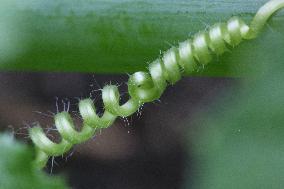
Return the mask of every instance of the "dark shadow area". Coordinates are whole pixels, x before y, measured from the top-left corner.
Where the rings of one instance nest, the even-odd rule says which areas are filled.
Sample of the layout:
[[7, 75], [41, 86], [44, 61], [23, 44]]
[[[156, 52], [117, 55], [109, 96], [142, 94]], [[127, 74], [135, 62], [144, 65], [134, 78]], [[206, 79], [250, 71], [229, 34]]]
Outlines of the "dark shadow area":
[[[75, 146], [73, 150], [63, 157], [57, 157], [54, 162], [50, 161], [46, 171], [65, 175], [68, 179], [70, 186], [75, 189], [156, 189], [160, 188], [167, 189], [181, 188], [184, 178], [185, 167], [190, 167], [195, 162], [191, 161], [190, 145], [187, 144], [186, 133], [196, 119], [200, 119], [200, 112], [207, 112], [211, 103], [220, 98], [229, 90], [240, 85], [240, 80], [221, 78], [188, 78], [183, 79], [174, 86], [169, 86], [160, 100], [145, 105], [141, 111], [126, 119], [119, 118], [113, 126], [100, 132], [93, 138], [83, 144]], [[33, 126], [33, 122], [40, 122], [43, 127], [54, 124], [52, 114], [57, 112], [56, 103], [60, 112], [70, 105], [69, 112], [73, 115], [75, 122], [80, 123], [77, 106], [79, 99], [90, 97], [95, 100], [95, 104], [102, 109], [102, 103], [99, 89], [106, 84], [121, 84], [121, 90], [122, 94], [127, 91], [127, 75], [104, 75], [49, 73], [1, 73], [0, 93], [0, 120], [1, 130], [8, 130], [14, 132], [15, 136], [21, 140], [28, 141], [27, 128]], [[127, 95], [122, 95], [124, 101]], [[55, 132], [50, 135], [58, 136]]]

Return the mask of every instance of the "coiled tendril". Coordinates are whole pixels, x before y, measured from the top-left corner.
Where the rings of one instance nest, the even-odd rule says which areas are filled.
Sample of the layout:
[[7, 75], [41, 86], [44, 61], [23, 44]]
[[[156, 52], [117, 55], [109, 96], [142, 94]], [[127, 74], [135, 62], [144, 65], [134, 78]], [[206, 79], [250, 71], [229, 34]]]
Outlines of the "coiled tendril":
[[180, 80], [183, 74], [189, 74], [195, 71], [200, 66], [208, 64], [212, 59], [214, 54], [219, 56], [228, 50], [229, 47], [235, 47], [244, 39], [254, 39], [259, 33], [271, 15], [280, 9], [284, 7], [284, 0], [272, 0], [261, 7], [249, 26], [245, 24], [240, 18], [234, 17], [230, 19], [227, 23], [219, 23], [214, 25], [204, 32], [200, 32], [191, 39], [180, 43], [178, 47], [173, 47], [167, 51], [159, 58], [149, 65], [149, 72], [137, 72], [130, 76], [128, 82], [128, 91], [131, 98], [125, 103], [120, 105], [120, 95], [116, 85], [107, 85], [102, 90], [102, 97], [105, 111], [102, 116], [97, 115], [95, 107], [91, 99], [84, 99], [79, 102], [79, 110], [83, 120], [83, 125], [81, 130], [77, 131], [70, 115], [66, 112], [61, 112], [55, 115], [55, 125], [61, 136], [61, 142], [57, 143], [50, 140], [44, 133], [41, 127], [37, 126], [30, 129], [29, 132], [32, 140], [35, 145], [37, 151], [36, 164], [39, 167], [44, 167], [47, 161], [50, 156], [58, 156], [63, 154], [69, 150], [73, 145], [84, 142], [93, 136], [98, 129], [109, 127], [115, 120], [119, 116], [126, 117], [137, 111], [140, 106], [144, 103], [150, 102], [159, 99], [168, 84], [173, 84]]

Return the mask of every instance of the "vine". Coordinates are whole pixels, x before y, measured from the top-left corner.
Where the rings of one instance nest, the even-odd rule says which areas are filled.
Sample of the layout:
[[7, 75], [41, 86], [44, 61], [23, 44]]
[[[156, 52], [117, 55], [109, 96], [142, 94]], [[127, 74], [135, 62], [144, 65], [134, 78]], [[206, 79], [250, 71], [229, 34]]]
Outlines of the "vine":
[[206, 31], [198, 33], [190, 40], [180, 43], [178, 47], [173, 47], [167, 51], [159, 58], [149, 65], [148, 72], [137, 72], [130, 76], [128, 82], [128, 90], [130, 98], [126, 103], [120, 105], [120, 94], [116, 85], [106, 85], [102, 90], [102, 97], [105, 109], [103, 115], [99, 116], [96, 112], [96, 108], [90, 98], [79, 101], [79, 111], [83, 121], [83, 125], [80, 131], [76, 130], [72, 119], [69, 113], [65, 111], [56, 114], [54, 118], [56, 127], [61, 137], [61, 141], [58, 143], [51, 141], [45, 134], [40, 126], [37, 126], [29, 129], [29, 133], [37, 151], [35, 163], [37, 167], [41, 168], [45, 166], [50, 156], [58, 156], [63, 154], [70, 150], [73, 145], [84, 142], [92, 137], [100, 129], [109, 127], [115, 120], [118, 116], [122, 117], [126, 117], [131, 115], [137, 111], [142, 104], [159, 99], [168, 84], [174, 84], [181, 79], [182, 75], [187, 75], [195, 71], [198, 67], [207, 65], [213, 58], [213, 54], [220, 56], [231, 48], [236, 46], [243, 40], [253, 39], [257, 37], [267, 21], [275, 12], [284, 7], [284, 0], [271, 0], [261, 7], [253, 19], [250, 25], [245, 24], [240, 18], [234, 17], [230, 19], [225, 23], [218, 23], [211, 27]]

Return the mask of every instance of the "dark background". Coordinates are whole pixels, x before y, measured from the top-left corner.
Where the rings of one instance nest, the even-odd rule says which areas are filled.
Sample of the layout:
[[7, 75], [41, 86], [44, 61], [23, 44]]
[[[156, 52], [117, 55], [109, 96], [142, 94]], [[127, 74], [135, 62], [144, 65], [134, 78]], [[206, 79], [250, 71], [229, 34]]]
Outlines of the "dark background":
[[[207, 112], [214, 101], [222, 99], [225, 93], [233, 88], [241, 85], [240, 80], [223, 78], [192, 78], [188, 77], [183, 79], [174, 86], [169, 86], [159, 101], [146, 104], [141, 112], [126, 119], [118, 119], [113, 126], [100, 132], [92, 139], [83, 144], [78, 145], [69, 153], [62, 157], [58, 157], [49, 162], [46, 172], [50, 174], [60, 174], [66, 177], [71, 187], [75, 189], [147, 189], [154, 189], [158, 188], [169, 189], [182, 188], [183, 181], [192, 179], [195, 174], [193, 170], [194, 160], [191, 155], [191, 149], [187, 137], [187, 132], [190, 132], [192, 127], [198, 127], [194, 120], [202, 120], [202, 112]], [[91, 97], [96, 100], [96, 105], [102, 108], [101, 96], [98, 90], [108, 83], [121, 84], [121, 93], [127, 92], [126, 85], [127, 75], [107, 75], [64, 73], [39, 73], [1, 72], [0, 77], [0, 121], [1, 129], [12, 131], [16, 136], [28, 143], [27, 128], [38, 122], [44, 127], [53, 125], [52, 113], [57, 113], [56, 102], [60, 112], [70, 104], [70, 111], [80, 126], [80, 119], [76, 118], [78, 113], [77, 105], [79, 98]], [[57, 132], [51, 132], [49, 137], [58, 140]]]

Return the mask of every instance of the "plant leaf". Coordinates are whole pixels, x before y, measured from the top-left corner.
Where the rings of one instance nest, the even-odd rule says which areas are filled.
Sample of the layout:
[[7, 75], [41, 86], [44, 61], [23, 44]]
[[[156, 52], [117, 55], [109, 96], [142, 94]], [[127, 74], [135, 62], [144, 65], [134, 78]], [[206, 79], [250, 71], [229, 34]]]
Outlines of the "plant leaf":
[[62, 189], [67, 188], [62, 180], [56, 177], [49, 177], [39, 170], [35, 169], [33, 165], [33, 154], [31, 149], [26, 146], [15, 141], [11, 135], [5, 134], [1, 134], [0, 137], [1, 150], [0, 151], [0, 188], [5, 189]]
[[[0, 70], [35, 71], [55, 71], [109, 73], [129, 73], [146, 70], [148, 63], [158, 58], [161, 50], [166, 50], [199, 31], [203, 31], [207, 27], [221, 21], [226, 22], [231, 16], [236, 15], [249, 22], [258, 9], [264, 4], [267, 0], [229, 0], [225, 1], [215, 0], [192, 0], [186, 1], [182, 0], [170, 1], [152, 0], [132, 1], [124, 0], [118, 1], [114, 0], [104, 1], [90, 0], [86, 1], [68, 0], [57, 1], [55, 0], [43, 1], [2, 0], [0, 11]], [[277, 39], [273, 40], [263, 40], [261, 36], [256, 40], [245, 42], [230, 53], [225, 54], [203, 71], [195, 74], [207, 76], [243, 76], [251, 73], [250, 67], [256, 64], [258, 55], [263, 53], [269, 55], [262, 47], [269, 46], [273, 47]], [[278, 14], [269, 23], [269, 28], [264, 33], [275, 33], [284, 31], [284, 19], [283, 14]], [[258, 52], [254, 51], [255, 46], [259, 46]]]

